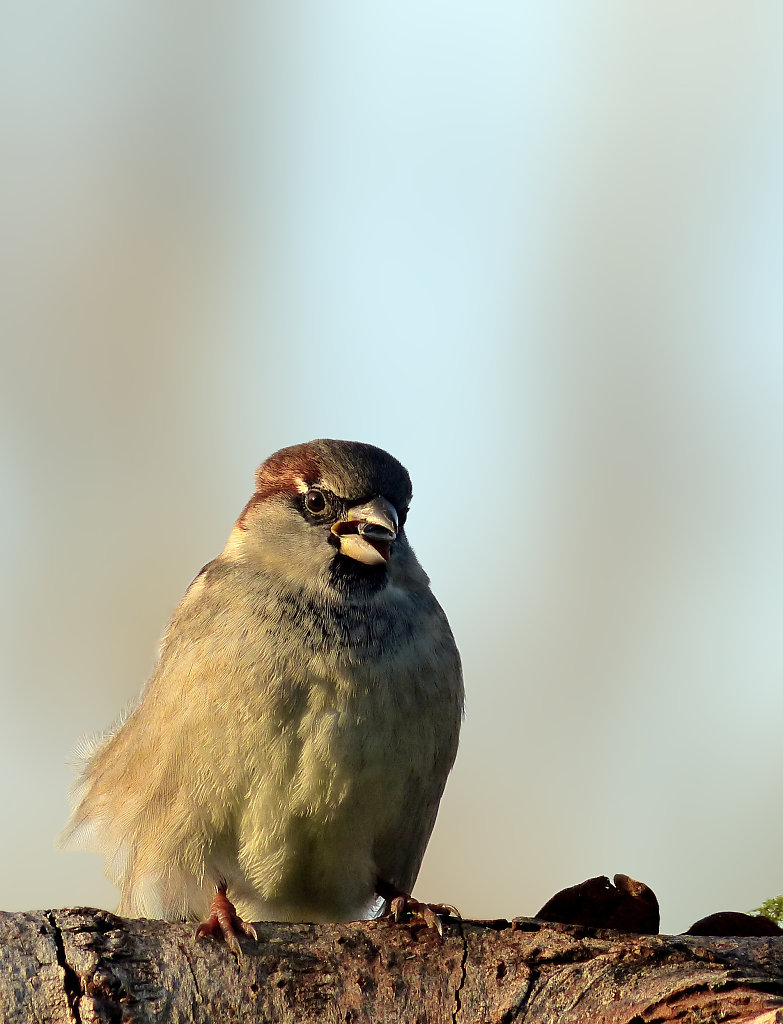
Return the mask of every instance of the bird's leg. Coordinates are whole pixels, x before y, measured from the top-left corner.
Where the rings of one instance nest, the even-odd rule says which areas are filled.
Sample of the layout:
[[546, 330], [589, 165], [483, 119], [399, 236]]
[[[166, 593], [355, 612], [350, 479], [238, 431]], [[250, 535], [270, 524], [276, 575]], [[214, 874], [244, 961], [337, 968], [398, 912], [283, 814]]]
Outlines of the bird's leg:
[[414, 924], [417, 919], [428, 927], [434, 929], [442, 936], [443, 932], [440, 916], [453, 916], [457, 918], [461, 918], [459, 911], [452, 905], [437, 903], [424, 903], [417, 900], [394, 885], [379, 878], [376, 883], [376, 893], [386, 901], [387, 909], [383, 916], [393, 917], [395, 921], [400, 921], [403, 916], [409, 914]]
[[258, 936], [254, 926], [238, 916], [236, 909], [227, 896], [227, 884], [225, 880], [221, 880], [217, 886], [217, 891], [211, 902], [210, 909], [210, 917], [204, 922], [199, 924], [195, 932], [194, 938], [198, 939], [201, 935], [220, 935], [225, 940], [229, 947], [236, 956], [242, 956], [237, 935], [237, 930], [257, 941]]

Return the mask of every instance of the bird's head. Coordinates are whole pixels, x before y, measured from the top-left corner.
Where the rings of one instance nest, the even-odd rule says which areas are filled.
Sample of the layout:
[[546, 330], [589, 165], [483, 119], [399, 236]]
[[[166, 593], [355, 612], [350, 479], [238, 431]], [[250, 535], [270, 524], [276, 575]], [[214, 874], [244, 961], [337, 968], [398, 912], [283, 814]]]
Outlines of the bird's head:
[[405, 538], [404, 526], [412, 493], [410, 478], [404, 467], [387, 452], [366, 443], [321, 439], [279, 450], [256, 470], [255, 491], [235, 525], [224, 554], [277, 573], [303, 584], [327, 585], [343, 591], [358, 588], [381, 588], [390, 580], [421, 571]]

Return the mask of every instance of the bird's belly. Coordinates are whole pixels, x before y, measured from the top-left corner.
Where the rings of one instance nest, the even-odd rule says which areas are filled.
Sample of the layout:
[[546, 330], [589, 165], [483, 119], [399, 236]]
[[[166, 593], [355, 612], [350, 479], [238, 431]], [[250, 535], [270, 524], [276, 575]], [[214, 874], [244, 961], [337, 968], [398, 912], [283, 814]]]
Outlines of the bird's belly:
[[421, 680], [404, 673], [391, 688], [370, 680], [357, 687], [355, 679], [334, 681], [335, 685], [311, 688], [308, 704], [288, 731], [286, 758], [290, 770], [273, 779], [261, 763], [242, 828], [240, 861], [255, 889], [275, 917], [335, 920], [367, 916], [373, 901], [377, 873], [372, 846], [404, 813], [404, 800], [413, 776], [425, 774], [433, 759], [434, 726], [412, 712]]

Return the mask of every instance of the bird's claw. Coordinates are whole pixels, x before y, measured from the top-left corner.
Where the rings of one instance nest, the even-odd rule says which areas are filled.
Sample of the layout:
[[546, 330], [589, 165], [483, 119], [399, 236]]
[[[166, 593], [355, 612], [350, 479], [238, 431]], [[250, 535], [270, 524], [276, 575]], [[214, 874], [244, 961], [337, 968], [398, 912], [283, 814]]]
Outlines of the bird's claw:
[[391, 900], [389, 907], [389, 914], [397, 923], [407, 914], [411, 919], [411, 923], [417, 923], [416, 919], [430, 929], [436, 930], [439, 936], [443, 937], [443, 929], [441, 917], [450, 917], [461, 918], [459, 911], [452, 905], [436, 903], [423, 903], [408, 895], [401, 893]]
[[218, 890], [210, 905], [210, 916], [206, 921], [198, 925], [194, 934], [194, 940], [204, 935], [219, 935], [227, 944], [236, 957], [240, 957], [242, 953], [238, 940], [237, 931], [257, 941], [258, 937], [255, 927], [250, 923], [245, 921], [237, 914], [236, 909], [226, 895], [227, 888], [225, 883], [221, 882], [218, 886]]

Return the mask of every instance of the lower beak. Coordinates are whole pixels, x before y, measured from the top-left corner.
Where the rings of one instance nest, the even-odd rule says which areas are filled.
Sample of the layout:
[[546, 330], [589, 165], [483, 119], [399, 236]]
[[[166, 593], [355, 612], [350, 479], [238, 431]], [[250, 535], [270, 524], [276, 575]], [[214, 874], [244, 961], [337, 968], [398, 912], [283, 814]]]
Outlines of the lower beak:
[[364, 504], [350, 509], [346, 518], [332, 525], [331, 532], [339, 539], [339, 547], [342, 554], [365, 564], [372, 565], [384, 564], [389, 561], [392, 543], [396, 539], [399, 527], [396, 509], [387, 499], [379, 496]]

